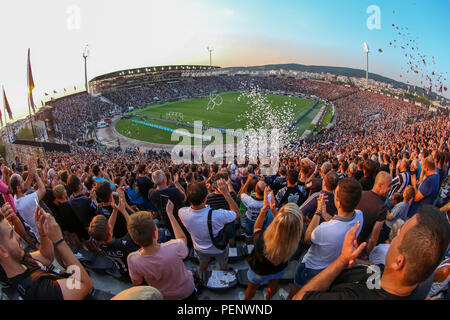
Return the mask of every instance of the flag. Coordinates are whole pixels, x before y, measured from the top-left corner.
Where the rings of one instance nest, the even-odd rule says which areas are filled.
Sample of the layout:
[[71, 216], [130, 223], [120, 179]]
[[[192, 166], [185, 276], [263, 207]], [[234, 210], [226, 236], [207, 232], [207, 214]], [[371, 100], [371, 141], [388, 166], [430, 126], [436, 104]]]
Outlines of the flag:
[[11, 110], [6, 96], [4, 88], [3, 89], [3, 96], [4, 108], [8, 114], [9, 115], [9, 119], [12, 120], [13, 120], [13, 118]]
[[28, 54], [27, 73], [27, 77], [28, 91], [28, 95], [29, 105], [33, 111], [34, 113], [36, 110], [33, 100], [32, 92], [35, 87], [32, 73], [30, 57], [30, 49], [28, 49]]

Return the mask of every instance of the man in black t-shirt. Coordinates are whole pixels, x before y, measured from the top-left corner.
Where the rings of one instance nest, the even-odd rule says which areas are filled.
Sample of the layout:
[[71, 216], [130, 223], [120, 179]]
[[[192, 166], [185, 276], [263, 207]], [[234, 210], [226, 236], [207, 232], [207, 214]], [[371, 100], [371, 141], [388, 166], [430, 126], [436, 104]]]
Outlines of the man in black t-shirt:
[[[6, 275], [8, 283], [16, 290], [22, 300], [79, 300], [84, 299], [93, 286], [91, 279], [86, 271], [63, 239], [61, 230], [53, 217], [37, 207], [35, 213], [35, 222], [41, 242], [39, 250], [28, 254], [23, 251], [20, 238], [5, 218], [14, 213], [10, 205], [6, 203], [0, 211], [0, 265]], [[71, 270], [76, 272], [72, 277], [66, 278], [52, 271], [48, 271], [46, 267], [51, 267], [56, 252], [65, 266], [71, 266]]]
[[93, 201], [93, 200], [86, 196], [83, 191], [83, 187], [79, 178], [75, 175], [70, 175], [68, 182], [68, 187], [72, 194], [72, 199], [68, 202], [78, 217], [84, 228], [87, 230], [91, 221], [95, 216], [98, 209], [97, 205]]
[[63, 185], [58, 185], [53, 188], [54, 200], [52, 203], [53, 204], [52, 213], [64, 233], [67, 233], [68, 237], [72, 243], [80, 247], [81, 245], [80, 241], [88, 240], [89, 236], [80, 221], [78, 217], [72, 208], [67, 200], [67, 194], [66, 190]]
[[299, 186], [298, 183], [299, 172], [295, 170], [289, 170], [287, 178], [287, 186], [279, 190], [275, 197], [277, 203], [277, 207], [279, 208], [288, 203], [295, 203], [300, 207], [304, 202], [307, 198], [307, 194], [306, 190], [303, 186]]
[[377, 175], [373, 189], [369, 191], [364, 191], [357, 208], [363, 212], [364, 217], [364, 221], [362, 229], [358, 239], [358, 243], [369, 242], [366, 249], [368, 255], [377, 244], [380, 232], [386, 218], [387, 208], [385, 202], [388, 194], [391, 188], [391, 183], [392, 179], [390, 174], [383, 171]]
[[[108, 219], [113, 213], [115, 205], [115, 202], [112, 190], [108, 181], [103, 181], [97, 186], [96, 193], [98, 201], [98, 209], [95, 215], [103, 215]], [[113, 232], [113, 236], [117, 238], [123, 238], [127, 233], [127, 223], [124, 215], [118, 215], [114, 222]], [[124, 194], [123, 190], [119, 189], [118, 191], [125, 203]], [[131, 214], [132, 212], [127, 213]]]
[[332, 286], [333, 282], [348, 267], [352, 267], [355, 261], [365, 247], [365, 243], [356, 246], [356, 234], [359, 227], [359, 222], [348, 232], [345, 238], [340, 256], [328, 267], [308, 282], [295, 296], [295, 300], [305, 299], [322, 300], [375, 300], [413, 299], [417, 297], [413, 294], [420, 284], [429, 278], [441, 261], [449, 245], [450, 239], [450, 226], [447, 220], [436, 207], [427, 205], [420, 208], [417, 214], [407, 221], [400, 230], [392, 242], [386, 256], [386, 266], [382, 274], [375, 267], [373, 277], [368, 278], [365, 282], [346, 281]]
[[363, 189], [363, 191], [367, 191], [372, 189], [374, 185], [375, 179], [375, 177], [377, 173], [377, 166], [375, 162], [369, 159], [368, 159], [364, 161], [363, 167], [363, 171], [364, 175], [359, 181]]
[[149, 191], [149, 198], [152, 205], [156, 207], [161, 216], [160, 226], [168, 229], [171, 235], [175, 235], [165, 209], [169, 200], [173, 203], [174, 207], [173, 214], [177, 220], [188, 239], [188, 247], [192, 247], [192, 240], [191, 240], [188, 232], [178, 216], [179, 209], [185, 206], [184, 204], [187, 199], [183, 188], [179, 182], [179, 177], [176, 172], [173, 185], [171, 185], [170, 173], [169, 177], [160, 170], [153, 172], [152, 177], [153, 182], [156, 188]]
[[155, 211], [156, 208], [154, 206], [149, 200], [149, 190], [153, 188], [154, 186], [153, 182], [149, 178], [147, 175], [146, 170], [146, 166], [144, 165], [139, 165], [138, 170], [138, 175], [136, 181], [139, 193], [140, 194], [144, 201], [144, 205], [145, 209], [151, 211]]
[[129, 275], [127, 262], [127, 258], [130, 253], [137, 251], [140, 247], [133, 242], [129, 234], [127, 232], [122, 238], [113, 238], [113, 232], [118, 210], [128, 224], [130, 216], [127, 213], [123, 199], [121, 199], [118, 206], [113, 205], [113, 210], [108, 220], [104, 215], [97, 215], [92, 221], [89, 228], [89, 235], [99, 243], [98, 247], [103, 254], [111, 258], [114, 262], [117, 268], [125, 280], [129, 280]]

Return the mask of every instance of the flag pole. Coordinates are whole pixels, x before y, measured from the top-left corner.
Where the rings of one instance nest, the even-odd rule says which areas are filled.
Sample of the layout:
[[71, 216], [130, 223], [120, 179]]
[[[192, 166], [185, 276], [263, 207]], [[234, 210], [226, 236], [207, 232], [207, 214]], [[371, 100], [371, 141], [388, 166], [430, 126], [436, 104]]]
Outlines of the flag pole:
[[30, 118], [30, 122], [33, 135], [33, 140], [35, 143], [36, 139], [32, 118], [31, 109], [31, 105], [33, 102], [31, 101], [32, 97], [30, 87], [30, 71], [31, 67], [30, 54], [30, 49], [28, 49], [28, 58], [27, 77], [27, 85], [29, 93], [28, 94], [28, 105]]

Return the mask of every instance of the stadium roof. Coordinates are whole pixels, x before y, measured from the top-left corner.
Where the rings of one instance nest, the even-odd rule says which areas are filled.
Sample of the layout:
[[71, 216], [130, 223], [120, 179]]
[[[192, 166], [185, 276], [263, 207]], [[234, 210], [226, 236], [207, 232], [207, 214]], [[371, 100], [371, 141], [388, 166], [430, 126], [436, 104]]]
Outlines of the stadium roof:
[[157, 72], [168, 71], [187, 71], [189, 72], [194, 71], [198, 71], [198, 72], [218, 69], [221, 67], [215, 66], [188, 65], [174, 65], [170, 66], [157, 66], [137, 68], [118, 71], [99, 76], [96, 77], [90, 80], [90, 82], [97, 81], [119, 77], [130, 75], [143, 74], [149, 74]]

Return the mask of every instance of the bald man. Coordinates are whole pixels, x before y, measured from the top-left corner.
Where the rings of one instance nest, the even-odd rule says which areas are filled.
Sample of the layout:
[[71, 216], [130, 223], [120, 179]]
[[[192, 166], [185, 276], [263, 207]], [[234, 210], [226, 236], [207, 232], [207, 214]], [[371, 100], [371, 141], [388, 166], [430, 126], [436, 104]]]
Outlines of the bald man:
[[368, 255], [370, 252], [377, 244], [380, 232], [386, 218], [387, 208], [385, 203], [391, 187], [392, 178], [390, 174], [384, 171], [382, 171], [377, 174], [372, 190], [363, 192], [360, 202], [356, 208], [363, 212], [364, 218], [363, 228], [358, 238], [358, 243], [368, 242], [366, 251]]
[[416, 195], [408, 213], [408, 218], [412, 217], [417, 211], [420, 206], [428, 204], [432, 205], [436, 199], [438, 195], [440, 186], [440, 179], [439, 175], [436, 170], [434, 160], [432, 156], [429, 156], [422, 161], [422, 168], [424, 176], [425, 177], [421, 183], [416, 193]]

